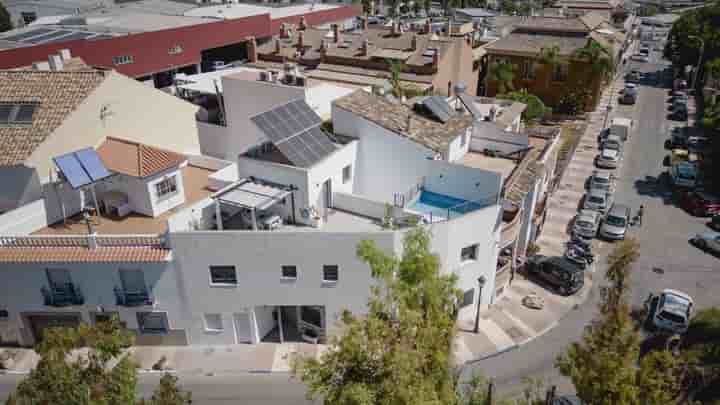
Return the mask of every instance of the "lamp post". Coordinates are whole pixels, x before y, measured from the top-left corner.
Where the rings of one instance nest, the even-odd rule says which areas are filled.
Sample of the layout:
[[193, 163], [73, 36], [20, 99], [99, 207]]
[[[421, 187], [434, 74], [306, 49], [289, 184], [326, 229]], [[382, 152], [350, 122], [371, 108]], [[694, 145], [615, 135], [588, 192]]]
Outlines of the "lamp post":
[[612, 105], [610, 104], [608, 104], [606, 108], [606, 112], [604, 120], [603, 129], [606, 128], [610, 112], [612, 111]]
[[483, 287], [485, 283], [485, 279], [482, 275], [477, 279], [479, 288], [478, 299], [476, 314], [475, 324], [474, 329], [474, 333], [479, 333], [479, 322], [480, 312], [482, 293]]
[[694, 39], [695, 39], [699, 41], [701, 45], [697, 64], [693, 77], [692, 82], [692, 86], [696, 88], [697, 90], [697, 86], [696, 82], [698, 77], [698, 75], [702, 61], [704, 51], [705, 43], [703, 39], [699, 37], [694, 35], [691, 35], [687, 38]]

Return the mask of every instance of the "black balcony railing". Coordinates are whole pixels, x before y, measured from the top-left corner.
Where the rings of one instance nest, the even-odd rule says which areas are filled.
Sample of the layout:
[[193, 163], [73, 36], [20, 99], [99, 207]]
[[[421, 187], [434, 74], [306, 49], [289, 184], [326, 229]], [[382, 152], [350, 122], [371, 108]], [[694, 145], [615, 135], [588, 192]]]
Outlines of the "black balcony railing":
[[41, 290], [44, 300], [44, 304], [48, 306], [54, 306], [59, 307], [63, 306], [80, 305], [84, 305], [84, 297], [78, 286], [71, 283], [59, 285], [52, 285], [49, 287], [42, 287]]
[[120, 306], [139, 306], [152, 305], [153, 301], [152, 297], [146, 289], [140, 290], [127, 290], [119, 287], [115, 287], [114, 291], [116, 298], [116, 304]]

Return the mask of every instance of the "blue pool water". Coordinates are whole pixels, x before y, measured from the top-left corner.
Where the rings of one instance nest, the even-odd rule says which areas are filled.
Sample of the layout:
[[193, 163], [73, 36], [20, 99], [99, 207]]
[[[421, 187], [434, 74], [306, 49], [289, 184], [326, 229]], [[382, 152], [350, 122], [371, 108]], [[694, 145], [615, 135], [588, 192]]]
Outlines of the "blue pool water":
[[440, 219], [457, 216], [481, 208], [480, 204], [449, 196], [432, 192], [426, 190], [422, 190], [418, 198], [406, 207], [407, 209], [421, 213], [430, 215], [435, 218]]

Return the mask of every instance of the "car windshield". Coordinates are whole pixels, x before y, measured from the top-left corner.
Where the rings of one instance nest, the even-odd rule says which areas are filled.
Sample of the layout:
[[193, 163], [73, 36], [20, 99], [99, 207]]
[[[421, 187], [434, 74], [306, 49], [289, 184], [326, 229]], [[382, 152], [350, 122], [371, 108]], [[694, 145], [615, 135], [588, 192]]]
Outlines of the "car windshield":
[[611, 141], [607, 141], [605, 145], [605, 149], [615, 150], [619, 150], [619, 144], [615, 142]]
[[589, 202], [596, 204], [604, 204], [605, 199], [599, 196], [590, 196], [588, 199]]
[[588, 229], [592, 229], [594, 228], [594, 224], [591, 222], [585, 220], [581, 220], [576, 223], [576, 224], [579, 228]]
[[599, 184], [607, 184], [609, 183], [609, 179], [601, 177], [594, 177], [593, 180], [594, 183]]
[[670, 321], [674, 323], [683, 324], [685, 323], [685, 318], [679, 315], [665, 311], [661, 311], [658, 316], [663, 319]]
[[605, 223], [612, 226], [623, 227], [626, 225], [626, 219], [622, 217], [609, 215], [605, 220]]
[[683, 167], [679, 167], [677, 172], [679, 177], [685, 179], [693, 179], [695, 178], [695, 174], [693, 170], [688, 168]]

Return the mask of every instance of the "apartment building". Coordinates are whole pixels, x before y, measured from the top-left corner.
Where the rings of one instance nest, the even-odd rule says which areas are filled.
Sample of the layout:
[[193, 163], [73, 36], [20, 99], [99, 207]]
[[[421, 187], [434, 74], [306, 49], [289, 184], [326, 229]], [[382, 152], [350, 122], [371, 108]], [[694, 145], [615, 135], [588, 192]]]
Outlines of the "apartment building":
[[[493, 170], [477, 169], [461, 162], [470, 151], [476, 124], [481, 121], [459, 100], [428, 96], [405, 104], [359, 90], [335, 100], [332, 107], [333, 129], [331, 133], [300, 91], [283, 85], [244, 94], [246, 99], [268, 100], [259, 111], [246, 110], [246, 119], [256, 130], [235, 132], [234, 136], [247, 139], [228, 145], [230, 161], [182, 151], [180, 146], [149, 145], [163, 130], [145, 134], [146, 142], [134, 139], [138, 134], [99, 131], [98, 137], [45, 154], [56, 194], [45, 194], [1, 215], [0, 259], [4, 280], [0, 293], [0, 335], [3, 341], [29, 345], [41, 339], [43, 330], [50, 326], [94, 322], [115, 312], [142, 344], [235, 344], [268, 341], [323, 341], [341, 331], [338, 319], [343, 310], [363, 313], [374, 280], [367, 265], [355, 256], [358, 242], [371, 239], [388, 254], [401, 254], [404, 234], [416, 223], [431, 230], [433, 251], [440, 257], [443, 272], [456, 274], [465, 297], [459, 304], [461, 317], [473, 316], [478, 304], [482, 310], [495, 301], [495, 280], [503, 222], [503, 175]], [[19, 220], [52, 205], [63, 215], [40, 221]], [[504, 106], [509, 124], [483, 122], [501, 131], [515, 122], [513, 108]], [[271, 91], [293, 94], [284, 99], [256, 96]], [[469, 101], [479, 113], [488, 100]], [[224, 84], [224, 92], [231, 93], [232, 81]], [[140, 117], [139, 125], [156, 117]], [[480, 277], [486, 282], [481, 290], [477, 284]], [[18, 121], [3, 125], [17, 129]], [[50, 76], [69, 72], [44, 72]]]
[[305, 67], [307, 78], [366, 86], [383, 86], [389, 77], [391, 61], [403, 66], [400, 79], [403, 86], [416, 92], [434, 92], [446, 95], [451, 93], [454, 85], [463, 84], [470, 93], [476, 94], [479, 64], [472, 38], [472, 24], [447, 24], [444, 35], [436, 33], [429, 21], [422, 31], [407, 31], [398, 22], [389, 27], [371, 27], [367, 25], [367, 20], [363, 19], [362, 26], [355, 30], [343, 32], [338, 24], [333, 24], [330, 29], [311, 28], [302, 23], [298, 26], [286, 25], [280, 28], [280, 33], [255, 48], [251, 44], [248, 56], [250, 63], [260, 67], [273, 67], [289, 61]]
[[[487, 53], [488, 73], [492, 70], [495, 64], [508, 63], [514, 66], [513, 88], [518, 89], [525, 89], [541, 98], [545, 104], [554, 107], [558, 106], [563, 95], [567, 94], [569, 86], [589, 90], [589, 102], [587, 108], [591, 109], [598, 102], [604, 79], [596, 74], [587, 61], [575, 56], [577, 51], [591, 42], [597, 43], [608, 49], [616, 62], [620, 61], [622, 55], [628, 44], [627, 36], [598, 13], [589, 13], [575, 18], [555, 17], [525, 17], [508, 25], [509, 33], [483, 47]], [[543, 63], [542, 51], [551, 49], [557, 49], [559, 61], [553, 65]], [[485, 78], [486, 95], [491, 96], [498, 94], [498, 84], [489, 73]]]

